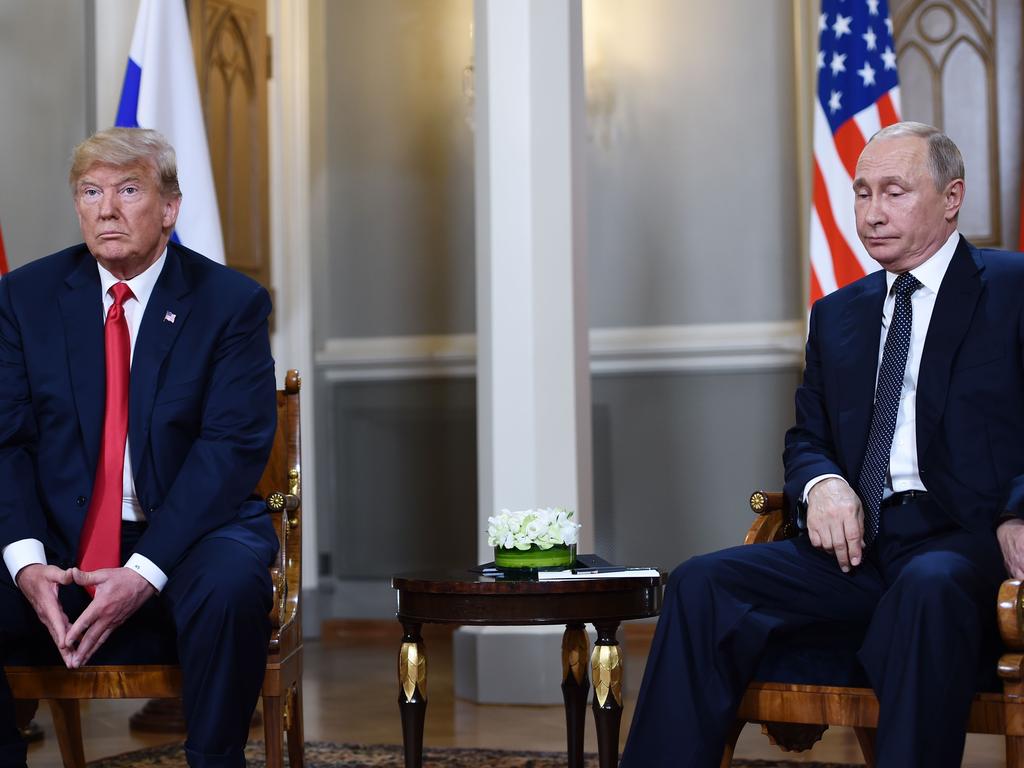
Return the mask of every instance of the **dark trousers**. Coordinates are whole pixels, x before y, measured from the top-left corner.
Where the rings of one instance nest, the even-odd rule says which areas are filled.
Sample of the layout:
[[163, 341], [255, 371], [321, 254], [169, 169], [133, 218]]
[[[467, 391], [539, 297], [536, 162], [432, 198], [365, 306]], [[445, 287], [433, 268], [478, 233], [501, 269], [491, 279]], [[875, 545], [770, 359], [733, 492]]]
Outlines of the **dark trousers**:
[[[174, 569], [163, 592], [152, 599], [111, 635], [89, 664], [181, 662], [183, 684], [182, 699], [188, 731], [185, 747], [189, 766], [235, 768], [245, 765], [243, 751], [264, 675], [270, 631], [269, 618], [272, 592], [267, 565], [242, 543], [212, 535], [199, 542]], [[63, 664], [52, 641], [19, 591], [0, 582], [0, 659], [3, 663]], [[14, 711], [9, 688], [0, 668], [0, 768], [24, 766], [26, 750], [14, 726]], [[76, 586], [61, 589], [60, 599], [72, 623], [89, 602], [87, 594]], [[124, 532], [122, 552], [130, 553], [139, 532]]]
[[832, 555], [813, 548], [805, 536], [773, 544], [747, 545], [693, 558], [671, 574], [621, 765], [625, 768], [717, 767], [741, 698], [769, 642], [784, 642], [787, 636], [826, 625], [846, 626], [865, 635], [858, 657], [880, 701], [877, 754], [879, 768], [960, 766], [966, 725], [983, 649], [995, 642], [995, 597], [1006, 574], [995, 535], [975, 535], [958, 527], [930, 501], [924, 501], [883, 509], [882, 532], [860, 567], [844, 575]]

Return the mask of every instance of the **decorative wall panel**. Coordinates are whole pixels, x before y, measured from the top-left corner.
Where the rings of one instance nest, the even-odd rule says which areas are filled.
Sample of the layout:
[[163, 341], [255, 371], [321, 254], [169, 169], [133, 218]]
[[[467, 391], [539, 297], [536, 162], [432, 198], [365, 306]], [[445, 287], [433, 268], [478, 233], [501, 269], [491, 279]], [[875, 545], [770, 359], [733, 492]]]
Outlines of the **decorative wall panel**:
[[998, 108], [997, 10], [995, 0], [892, 0], [892, 9], [901, 82], [902, 113], [904, 118], [931, 123], [946, 131], [961, 148], [967, 168], [968, 192], [960, 220], [960, 230], [978, 245], [996, 245], [1002, 242], [999, 117]]

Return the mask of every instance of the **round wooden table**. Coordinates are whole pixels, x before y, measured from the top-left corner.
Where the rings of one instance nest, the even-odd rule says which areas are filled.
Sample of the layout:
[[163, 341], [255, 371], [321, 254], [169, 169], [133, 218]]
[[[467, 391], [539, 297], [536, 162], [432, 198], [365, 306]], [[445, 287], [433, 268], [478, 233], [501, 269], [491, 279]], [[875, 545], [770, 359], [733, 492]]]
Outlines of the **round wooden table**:
[[462, 570], [446, 573], [395, 575], [391, 584], [398, 593], [398, 619], [404, 630], [399, 656], [399, 707], [401, 712], [406, 768], [421, 768], [426, 705], [427, 655], [420, 631], [423, 623], [451, 623], [463, 625], [527, 625], [566, 624], [562, 645], [563, 681], [561, 685], [565, 705], [569, 768], [582, 768], [586, 699], [590, 686], [586, 663], [589, 641], [583, 625], [594, 624], [598, 637], [590, 659], [594, 687], [593, 708], [598, 738], [600, 768], [614, 768], [618, 762], [618, 743], [622, 706], [621, 695], [622, 659], [615, 633], [621, 621], [657, 616], [661, 606], [664, 577], [609, 577], [554, 581], [497, 579]]

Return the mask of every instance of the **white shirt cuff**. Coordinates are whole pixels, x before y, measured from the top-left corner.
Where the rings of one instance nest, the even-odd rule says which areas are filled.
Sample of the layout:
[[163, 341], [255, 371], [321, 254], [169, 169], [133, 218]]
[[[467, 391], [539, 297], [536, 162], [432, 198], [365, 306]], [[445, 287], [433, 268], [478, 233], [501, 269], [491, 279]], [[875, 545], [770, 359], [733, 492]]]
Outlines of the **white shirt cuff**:
[[844, 479], [841, 475], [835, 474], [824, 474], [813, 478], [805, 485], [802, 497], [802, 501], [807, 502], [810, 490], [817, 484], [826, 479], [833, 478]]
[[133, 553], [123, 567], [132, 569], [144, 578], [160, 593], [166, 585], [168, 578], [165, 573], [150, 560], [144, 556], [138, 553]]
[[44, 547], [41, 541], [36, 539], [24, 539], [15, 541], [3, 548], [3, 560], [12, 578], [16, 583], [16, 578], [21, 569], [32, 564], [46, 564]]

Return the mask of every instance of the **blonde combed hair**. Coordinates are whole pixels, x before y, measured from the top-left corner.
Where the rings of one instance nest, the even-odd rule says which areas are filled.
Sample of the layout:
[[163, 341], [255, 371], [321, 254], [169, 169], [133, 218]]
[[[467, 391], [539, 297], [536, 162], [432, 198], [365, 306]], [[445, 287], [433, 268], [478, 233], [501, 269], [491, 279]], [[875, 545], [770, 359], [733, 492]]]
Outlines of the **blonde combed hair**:
[[97, 132], [75, 147], [69, 174], [69, 182], [73, 195], [79, 181], [88, 170], [97, 165], [106, 165], [120, 168], [138, 165], [149, 165], [156, 171], [162, 194], [166, 197], [181, 197], [177, 174], [176, 157], [174, 149], [162, 134], [152, 129], [115, 127]]

